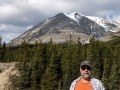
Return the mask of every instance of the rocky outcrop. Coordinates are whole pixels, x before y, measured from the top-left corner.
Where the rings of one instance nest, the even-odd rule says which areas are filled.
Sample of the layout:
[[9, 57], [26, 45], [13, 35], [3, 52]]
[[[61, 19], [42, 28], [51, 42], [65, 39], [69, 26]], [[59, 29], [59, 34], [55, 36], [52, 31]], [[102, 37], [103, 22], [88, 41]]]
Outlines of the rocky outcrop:
[[19, 73], [17, 69], [15, 68], [16, 62], [11, 62], [13, 63], [0, 63], [0, 90], [10, 90], [8, 89], [12, 86], [11, 77], [15, 75], [18, 76], [19, 76]]

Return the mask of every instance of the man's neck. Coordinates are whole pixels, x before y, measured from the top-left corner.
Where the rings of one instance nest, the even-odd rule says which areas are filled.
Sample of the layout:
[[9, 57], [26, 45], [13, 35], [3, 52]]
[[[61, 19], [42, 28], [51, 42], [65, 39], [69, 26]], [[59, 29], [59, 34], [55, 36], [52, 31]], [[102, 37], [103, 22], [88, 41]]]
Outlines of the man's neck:
[[81, 78], [81, 79], [83, 83], [88, 83], [86, 82], [90, 81], [90, 78], [85, 79], [87, 78]]

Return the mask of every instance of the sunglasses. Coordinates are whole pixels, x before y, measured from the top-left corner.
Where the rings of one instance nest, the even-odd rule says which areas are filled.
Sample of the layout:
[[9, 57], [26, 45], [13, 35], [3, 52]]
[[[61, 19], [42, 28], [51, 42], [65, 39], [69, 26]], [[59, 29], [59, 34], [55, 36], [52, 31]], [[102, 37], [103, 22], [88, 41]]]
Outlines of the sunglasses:
[[83, 70], [88, 69], [86, 70], [91, 70], [91, 67], [87, 66], [82, 66], [81, 69]]

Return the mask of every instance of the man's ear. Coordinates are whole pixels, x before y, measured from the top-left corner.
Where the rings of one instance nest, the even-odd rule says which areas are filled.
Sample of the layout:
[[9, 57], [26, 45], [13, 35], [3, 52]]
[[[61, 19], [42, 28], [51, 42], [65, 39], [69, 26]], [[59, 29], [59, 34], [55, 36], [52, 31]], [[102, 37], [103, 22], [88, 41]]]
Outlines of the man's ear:
[[82, 71], [81, 68], [82, 67], [79, 68], [80, 72]]

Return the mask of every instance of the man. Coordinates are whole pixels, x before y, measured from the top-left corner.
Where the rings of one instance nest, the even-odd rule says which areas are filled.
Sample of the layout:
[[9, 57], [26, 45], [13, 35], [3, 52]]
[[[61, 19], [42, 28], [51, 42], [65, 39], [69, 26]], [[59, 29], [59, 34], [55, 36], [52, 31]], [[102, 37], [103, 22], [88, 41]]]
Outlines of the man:
[[80, 70], [81, 76], [74, 80], [71, 85], [69, 90], [105, 90], [103, 85], [100, 80], [97, 79], [92, 77], [91, 76], [92, 67], [90, 61], [82, 61], [80, 65]]

